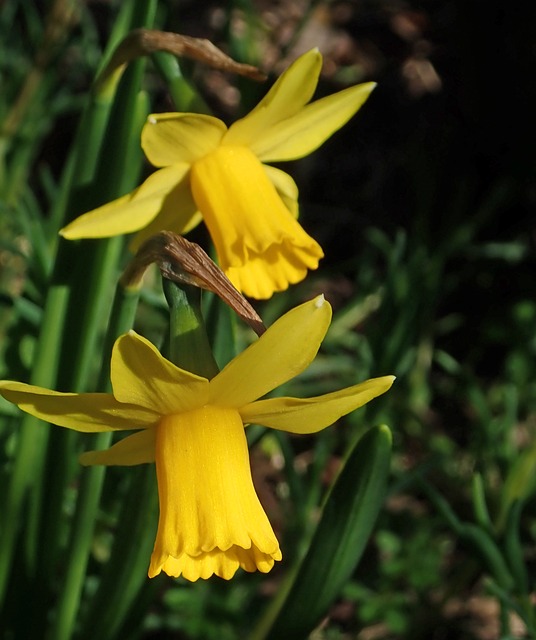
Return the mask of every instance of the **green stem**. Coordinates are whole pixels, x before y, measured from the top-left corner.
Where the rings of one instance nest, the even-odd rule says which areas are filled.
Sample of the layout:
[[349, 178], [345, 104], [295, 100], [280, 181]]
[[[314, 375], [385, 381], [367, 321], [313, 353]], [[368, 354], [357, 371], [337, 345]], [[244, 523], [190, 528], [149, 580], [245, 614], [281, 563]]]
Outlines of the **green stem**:
[[[71, 369], [66, 362], [58, 375], [59, 379], [58, 386], [78, 393], [85, 389], [95, 355], [95, 346], [103, 318], [107, 318], [105, 306], [108, 300], [106, 290], [113, 279], [122, 244], [122, 238], [114, 238], [98, 243], [88, 276], [89, 281], [84, 288], [88, 299], [86, 311], [81, 320], [74, 325], [79, 327], [74, 333], [79, 347], [78, 352], [72, 348], [64, 348], [63, 353], [73, 359], [77, 366]], [[49, 442], [47, 482], [40, 485], [34, 493], [37, 504], [43, 506], [46, 502], [46, 509], [42, 510], [42, 527], [34, 526], [32, 540], [42, 549], [39, 565], [40, 583], [45, 583], [48, 576], [53, 575], [60, 547], [59, 543], [66, 522], [62, 515], [65, 489], [76, 472], [76, 445], [80, 438], [75, 432], [57, 429], [51, 433]], [[71, 295], [75, 297], [79, 292], [73, 291]]]
[[158, 511], [158, 505], [155, 474], [153, 465], [145, 465], [142, 469], [136, 470], [119, 518], [119, 526], [114, 541], [111, 556], [105, 567], [98, 590], [87, 613], [84, 638], [91, 639], [108, 640], [115, 637], [131, 637], [116, 635], [147, 580], [147, 569], [156, 531], [155, 527]]
[[[21, 513], [27, 493], [31, 488], [40, 487], [48, 437], [48, 428], [28, 414], [22, 418], [10, 482], [6, 489], [6, 500], [0, 539], [0, 607], [4, 601], [12, 564], [15, 557], [14, 547], [21, 520]], [[66, 242], [61, 242], [57, 248], [56, 267], [47, 294], [39, 340], [30, 382], [44, 387], [54, 387], [56, 380], [70, 292], [70, 281], [64, 277], [70, 272], [73, 263], [63, 257], [65, 252], [74, 257]], [[68, 162], [60, 196], [52, 217], [57, 223], [65, 217], [65, 213], [83, 185], [90, 183], [94, 175], [95, 168], [114, 95], [111, 93], [105, 96], [93, 96], [83, 114], [72, 151], [73, 156]], [[36, 534], [40, 497], [39, 492], [33, 496], [33, 508], [30, 514], [30, 534], [28, 538], [24, 572], [34, 576], [37, 557]], [[125, 34], [130, 24], [130, 16], [135, 3], [124, 2], [111, 39], [113, 45]], [[68, 263], [68, 271], [61, 271], [57, 265]], [[73, 216], [77, 209], [73, 206]]]
[[117, 337], [130, 330], [133, 326], [140, 293], [139, 289], [126, 289], [118, 283], [116, 289], [111, 315], [110, 321], [103, 348], [103, 353], [106, 354], [103, 360], [97, 384], [97, 390], [111, 392], [110, 367], [110, 355]]
[[[66, 571], [58, 604], [57, 615], [51, 627], [49, 637], [55, 640], [70, 638], [79, 605], [92, 543], [96, 516], [106, 470], [105, 466], [86, 467], [82, 473], [68, 550], [66, 556]], [[138, 290], [125, 290], [118, 284], [107, 335], [104, 353], [109, 354], [116, 337], [131, 328], [135, 316], [139, 295]], [[111, 445], [112, 435], [109, 431], [93, 437], [93, 449], [105, 449]], [[98, 389], [105, 390], [110, 388], [108, 356], [103, 360]]]
[[[130, 489], [124, 510], [119, 519], [120, 526], [115, 539], [110, 560], [106, 566], [99, 588], [88, 613], [92, 625], [87, 625], [87, 637], [97, 637], [103, 640], [112, 640], [121, 629], [135, 601], [144, 600], [144, 591], [154, 589], [158, 579], [147, 585], [146, 571], [154, 539], [157, 510], [157, 497], [154, 468], [150, 465], [136, 479]], [[181, 286], [164, 279], [164, 289], [170, 308], [170, 358], [177, 364], [200, 375], [211, 377], [217, 373], [217, 367], [212, 355], [205, 330], [200, 304], [200, 289], [188, 286]]]
[[183, 74], [178, 60], [173, 54], [161, 51], [152, 53], [151, 56], [156, 68], [160, 73], [164, 79], [172, 97], [175, 107], [178, 111], [202, 113], [205, 114], [211, 114], [211, 110], [203, 99], [199, 94], [186, 79]]
[[201, 307], [201, 289], [188, 285], [179, 285], [164, 278], [163, 283], [164, 292], [170, 308], [170, 333], [169, 356], [170, 360], [179, 366], [187, 370], [210, 379], [218, 373], [218, 368], [213, 356], [205, 328]]
[[[58, 386], [69, 391], [82, 392], [87, 388], [89, 376], [95, 359], [97, 340], [107, 319], [106, 310], [110, 288], [117, 276], [117, 265], [121, 254], [123, 238], [117, 237], [93, 242], [69, 243], [77, 253], [78, 269], [74, 269], [72, 289], [67, 326], [76, 328], [65, 333], [63, 344], [64, 361], [59, 373]], [[147, 103], [144, 94], [139, 100], [139, 88], [142, 79], [144, 64], [138, 61], [131, 64], [123, 76], [109, 120], [106, 141], [102, 146], [101, 160], [94, 183], [98, 185], [98, 199], [112, 198], [121, 194], [136, 183], [139, 169], [132, 171], [132, 150], [139, 147], [138, 133], [146, 116]], [[48, 506], [43, 515], [43, 531], [39, 537], [43, 552], [41, 566], [43, 579], [52, 574], [60, 547], [58, 543], [66, 521], [61, 516], [64, 492], [76, 470], [75, 446], [80, 437], [76, 433], [62, 430], [53, 432], [49, 448], [49, 485], [47, 495]], [[112, 165], [108, 166], [106, 159], [113, 155], [116, 159]], [[62, 270], [67, 271], [67, 266], [64, 262]], [[43, 505], [42, 497], [38, 504]]]
[[[52, 209], [50, 223], [52, 229], [58, 229], [84, 210], [84, 187], [93, 182], [98, 166], [98, 162], [105, 132], [114, 100], [116, 86], [112, 86], [112, 90], [108, 89], [106, 93], [91, 92], [86, 106], [82, 114], [80, 121], [62, 179], [60, 191]], [[105, 66], [116, 46], [132, 27], [133, 21], [133, 14], [136, 8], [136, 2], [122, 2], [116, 18], [103, 55], [100, 63], [99, 70]]]
[[[48, 427], [27, 414], [22, 419], [17, 449], [14, 460], [12, 474], [7, 489], [5, 508], [2, 519], [3, 523], [0, 541], [0, 602], [3, 602], [10, 575], [11, 566], [14, 559], [14, 547], [20, 524], [20, 517], [25, 497], [29, 488], [41, 478], [45, 451], [48, 438]], [[45, 306], [41, 331], [31, 381], [35, 384], [47, 386], [54, 380], [58, 366], [64, 315], [69, 292], [66, 286], [57, 286], [50, 289]], [[30, 576], [35, 572], [36, 554], [32, 549], [27, 549], [25, 561], [25, 570]]]
[[[109, 135], [104, 146], [98, 174], [99, 198], [114, 197], [131, 188], [137, 179], [141, 157], [137, 134], [146, 116], [147, 102], [144, 94], [138, 94], [144, 67], [143, 61], [136, 61], [125, 71], [110, 120]], [[76, 510], [70, 534], [67, 567], [60, 594], [56, 616], [50, 631], [50, 638], [61, 640], [70, 638], [78, 610], [89, 557], [94, 522], [104, 480], [105, 468], [86, 469], [82, 475]], [[80, 391], [86, 388], [99, 332], [105, 317], [106, 289], [114, 279], [122, 247], [122, 238], [113, 238], [99, 244], [97, 250], [90, 259], [91, 268], [89, 282], [82, 288], [86, 297], [85, 304], [74, 305], [75, 326], [81, 326], [81, 332], [76, 337], [75, 365], [71, 381], [71, 389]], [[139, 6], [133, 17], [134, 26], [151, 26], [157, 4], [153, 1]], [[117, 331], [126, 328], [117, 324], [126, 320], [130, 328], [133, 318], [116, 306], [113, 310], [119, 317], [113, 318], [108, 335], [108, 342], [117, 336]], [[63, 494], [69, 478], [69, 470], [56, 467], [59, 471], [56, 497], [53, 504], [60, 509]], [[53, 550], [61, 518], [54, 519], [47, 513], [48, 535], [43, 536], [50, 544]], [[70, 461], [73, 457], [71, 433], [62, 432], [63, 459]], [[108, 433], [96, 437], [95, 448], [106, 448], [112, 441]], [[115, 296], [119, 307], [124, 302], [133, 302], [126, 291]], [[116, 158], [111, 168], [105, 160], [111, 155]]]

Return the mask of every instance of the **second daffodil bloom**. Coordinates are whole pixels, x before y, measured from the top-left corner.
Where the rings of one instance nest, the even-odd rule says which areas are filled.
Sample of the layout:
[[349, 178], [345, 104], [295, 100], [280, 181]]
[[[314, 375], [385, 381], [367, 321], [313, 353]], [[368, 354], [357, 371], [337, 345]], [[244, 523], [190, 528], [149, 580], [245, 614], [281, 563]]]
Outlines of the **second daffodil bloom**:
[[268, 572], [281, 556], [278, 541], [253, 487], [244, 424], [253, 423], [298, 434], [317, 432], [390, 388], [394, 378], [389, 376], [369, 380], [343, 390], [308, 399], [281, 397], [257, 399], [301, 372], [314, 358], [330, 323], [331, 309], [321, 296], [290, 311], [273, 324], [263, 335], [210, 380], [181, 369], [165, 359], [149, 341], [131, 331], [117, 340], [112, 353], [111, 370], [112, 393], [63, 393], [12, 381], [0, 381], [0, 393], [23, 410], [46, 421], [82, 432], [97, 432], [113, 430], [138, 430], [106, 450], [83, 453], [81, 464], [134, 465], [155, 461], [160, 505], [159, 525], [149, 570], [150, 578], [163, 571], [171, 576], [181, 576], [192, 581], [215, 574], [229, 580], [240, 566], [247, 571]]
[[323, 252], [318, 243], [305, 232], [298, 222], [298, 188], [289, 174], [263, 163], [293, 160], [310, 154], [354, 115], [367, 99], [375, 84], [370, 82], [351, 87], [308, 104], [316, 88], [322, 64], [322, 55], [315, 49], [301, 56], [284, 72], [264, 98], [249, 114], [228, 127], [220, 120], [212, 116], [190, 113], [169, 113], [150, 115], [142, 133], [142, 147], [148, 159], [158, 170], [133, 192], [81, 216], [64, 228], [60, 233], [68, 239], [108, 237], [137, 231], [133, 249], [151, 235], [163, 230], [184, 234], [204, 218], [215, 245], [220, 265], [236, 288], [251, 297], [263, 299], [303, 279], [308, 269], [316, 269]]

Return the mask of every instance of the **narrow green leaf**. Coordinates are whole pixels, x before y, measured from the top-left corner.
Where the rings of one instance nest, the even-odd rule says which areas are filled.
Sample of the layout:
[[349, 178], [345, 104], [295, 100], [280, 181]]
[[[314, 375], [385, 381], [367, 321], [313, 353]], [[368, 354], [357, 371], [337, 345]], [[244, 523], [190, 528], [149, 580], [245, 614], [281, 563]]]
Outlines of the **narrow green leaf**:
[[161, 51], [156, 51], [151, 56], [156, 68], [167, 83], [174, 105], [177, 111], [183, 111], [209, 114], [212, 112], [199, 93], [188, 81], [183, 74], [179, 62], [175, 56], [167, 52]]
[[391, 433], [387, 426], [379, 426], [369, 430], [356, 444], [346, 461], [327, 498], [321, 518], [305, 557], [291, 578], [289, 584], [261, 622], [253, 636], [254, 640], [284, 638], [305, 638], [317, 625], [354, 571], [369, 538], [383, 501], [389, 469], [391, 446]]
[[514, 580], [501, 550], [492, 536], [483, 528], [470, 522], [464, 522], [460, 520], [445, 498], [430, 484], [422, 480], [419, 485], [435, 507], [455, 533], [465, 544], [478, 554], [484, 569], [491, 574], [500, 586], [505, 589], [511, 589], [514, 584]]
[[516, 501], [523, 501], [534, 492], [536, 484], [534, 469], [536, 462], [536, 444], [524, 450], [518, 455], [509, 468], [501, 491], [499, 512], [496, 522], [496, 527], [499, 532], [503, 531], [506, 527], [511, 510]]
[[99, 586], [84, 619], [81, 637], [85, 640], [97, 638], [101, 640], [109, 640], [127, 637], [117, 633], [118, 629], [127, 622], [133, 606], [148, 582], [147, 571], [155, 537], [158, 514], [157, 486], [154, 465], [143, 465], [131, 471], [131, 483], [118, 519], [118, 523], [110, 558], [104, 567]]
[[509, 516], [506, 524], [504, 540], [504, 550], [506, 559], [515, 581], [515, 587], [517, 592], [527, 596], [531, 593], [529, 586], [530, 581], [528, 575], [524, 549], [521, 538], [521, 517], [525, 501], [517, 500], [512, 505], [509, 512]]
[[487, 505], [482, 475], [479, 473], [475, 473], [472, 479], [472, 494], [473, 510], [476, 522], [483, 529], [490, 534], [493, 533], [493, 524], [490, 517]]

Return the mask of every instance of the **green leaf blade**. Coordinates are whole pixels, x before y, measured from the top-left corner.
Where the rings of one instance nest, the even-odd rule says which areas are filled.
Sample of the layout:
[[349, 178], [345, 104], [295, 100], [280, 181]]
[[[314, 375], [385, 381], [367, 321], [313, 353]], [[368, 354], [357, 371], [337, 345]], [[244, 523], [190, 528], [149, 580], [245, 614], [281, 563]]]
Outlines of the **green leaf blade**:
[[305, 556], [288, 587], [263, 620], [253, 637], [257, 640], [263, 638], [270, 640], [289, 637], [304, 638], [315, 628], [352, 574], [360, 559], [373, 528], [384, 498], [389, 470], [392, 441], [390, 430], [382, 425], [371, 429], [357, 442], [346, 461], [327, 498], [320, 521]]

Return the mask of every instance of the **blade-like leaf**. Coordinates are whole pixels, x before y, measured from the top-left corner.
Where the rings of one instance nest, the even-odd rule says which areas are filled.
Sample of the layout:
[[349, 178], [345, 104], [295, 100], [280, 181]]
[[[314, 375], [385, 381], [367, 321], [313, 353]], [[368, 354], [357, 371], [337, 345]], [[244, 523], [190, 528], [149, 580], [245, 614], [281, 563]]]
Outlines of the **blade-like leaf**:
[[354, 571], [369, 538], [383, 501], [389, 469], [391, 446], [391, 433], [387, 426], [379, 426], [371, 429], [358, 441], [346, 461], [327, 498], [321, 518], [305, 557], [291, 578], [290, 583], [266, 615], [253, 636], [254, 640], [289, 638], [306, 638], [324, 616], [346, 582]]

